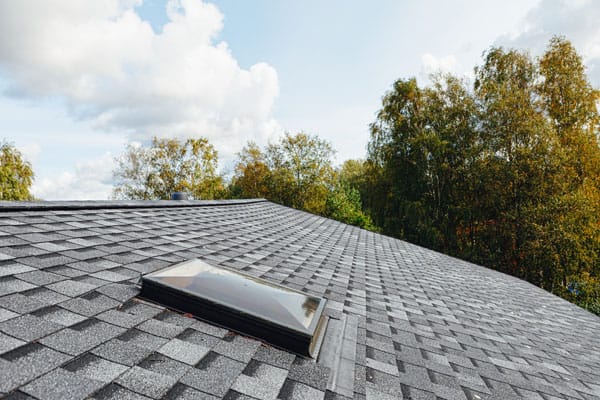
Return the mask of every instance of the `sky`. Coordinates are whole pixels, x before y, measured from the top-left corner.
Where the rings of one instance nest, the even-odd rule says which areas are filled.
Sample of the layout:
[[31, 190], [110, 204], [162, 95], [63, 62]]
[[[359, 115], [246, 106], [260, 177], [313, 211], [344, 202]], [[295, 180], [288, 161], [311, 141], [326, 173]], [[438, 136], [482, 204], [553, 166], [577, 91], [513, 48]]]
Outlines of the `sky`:
[[534, 56], [542, 53], [552, 35], [562, 35], [572, 41], [584, 59], [591, 82], [600, 88], [600, 2], [592, 0], [417, 1], [293, 0], [216, 0], [212, 2], [197, 0], [7, 0], [0, 2], [0, 139], [14, 144], [32, 164], [36, 176], [31, 192], [43, 200], [110, 199], [115, 161], [129, 143], [147, 143], [153, 136], [172, 137], [206, 136], [218, 151], [222, 173], [231, 173], [236, 154], [249, 139], [263, 145], [285, 133], [304, 131], [330, 141], [337, 151], [335, 162], [365, 157], [370, 123], [374, 121], [382, 97], [396, 79], [414, 77], [425, 86], [431, 73], [442, 70], [470, 78], [484, 51], [494, 45], [527, 49]]

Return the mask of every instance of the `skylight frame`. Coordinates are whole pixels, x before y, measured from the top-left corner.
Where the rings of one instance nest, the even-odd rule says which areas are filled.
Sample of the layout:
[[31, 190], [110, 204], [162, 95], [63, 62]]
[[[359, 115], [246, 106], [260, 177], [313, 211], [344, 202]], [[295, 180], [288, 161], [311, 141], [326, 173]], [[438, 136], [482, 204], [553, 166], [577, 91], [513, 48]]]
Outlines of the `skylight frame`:
[[[185, 313], [189, 313], [208, 322], [251, 336], [264, 340], [278, 347], [306, 356], [314, 356], [326, 321], [324, 310], [327, 302], [325, 298], [314, 296], [304, 292], [265, 280], [231, 268], [212, 265], [202, 260], [192, 259], [145, 275], [141, 278], [142, 290], [139, 296]], [[276, 321], [257, 311], [219, 299], [213, 298], [186, 288], [169, 285], [157, 280], [157, 276], [187, 265], [194, 263], [200, 263], [213, 269], [227, 272], [267, 287], [287, 293], [293, 293], [319, 302], [308, 326], [300, 328], [296, 326], [292, 326], [282, 321]]]

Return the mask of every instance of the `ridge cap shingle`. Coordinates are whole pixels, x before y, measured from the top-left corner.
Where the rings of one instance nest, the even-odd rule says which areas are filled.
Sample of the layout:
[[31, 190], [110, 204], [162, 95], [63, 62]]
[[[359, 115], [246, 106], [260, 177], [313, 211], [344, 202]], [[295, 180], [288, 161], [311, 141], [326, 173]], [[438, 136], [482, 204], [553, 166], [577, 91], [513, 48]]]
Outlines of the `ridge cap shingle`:
[[268, 202], [266, 199], [258, 198], [256, 199], [207, 200], [95, 200], [73, 201], [0, 201], [0, 213], [5, 212], [49, 211], [82, 210], [117, 209], [141, 209], [164, 208], [195, 207], [209, 207], [239, 205]]

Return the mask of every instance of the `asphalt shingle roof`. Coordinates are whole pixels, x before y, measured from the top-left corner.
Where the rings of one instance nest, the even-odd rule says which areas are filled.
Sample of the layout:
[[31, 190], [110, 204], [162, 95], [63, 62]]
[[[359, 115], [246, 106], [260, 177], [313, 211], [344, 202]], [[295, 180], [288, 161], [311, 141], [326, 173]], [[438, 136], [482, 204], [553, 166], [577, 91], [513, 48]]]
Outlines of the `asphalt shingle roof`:
[[[264, 201], [176, 202], [7, 203], [0, 205], [0, 396], [9, 399], [284, 399], [434, 399], [463, 400], [494, 399], [600, 399], [600, 318], [521, 280], [385, 236]], [[329, 299], [325, 314], [330, 317], [318, 360], [307, 359], [136, 298], [138, 276], [193, 258], [225, 266]]]

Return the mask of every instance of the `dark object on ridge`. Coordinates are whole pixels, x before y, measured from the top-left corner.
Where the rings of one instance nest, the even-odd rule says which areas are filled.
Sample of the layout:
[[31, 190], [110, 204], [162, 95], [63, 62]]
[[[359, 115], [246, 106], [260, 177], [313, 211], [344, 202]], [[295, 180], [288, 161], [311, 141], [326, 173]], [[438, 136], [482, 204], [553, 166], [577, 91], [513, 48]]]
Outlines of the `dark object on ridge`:
[[182, 192], [173, 192], [171, 195], [171, 200], [188, 200], [188, 197], [186, 193]]

